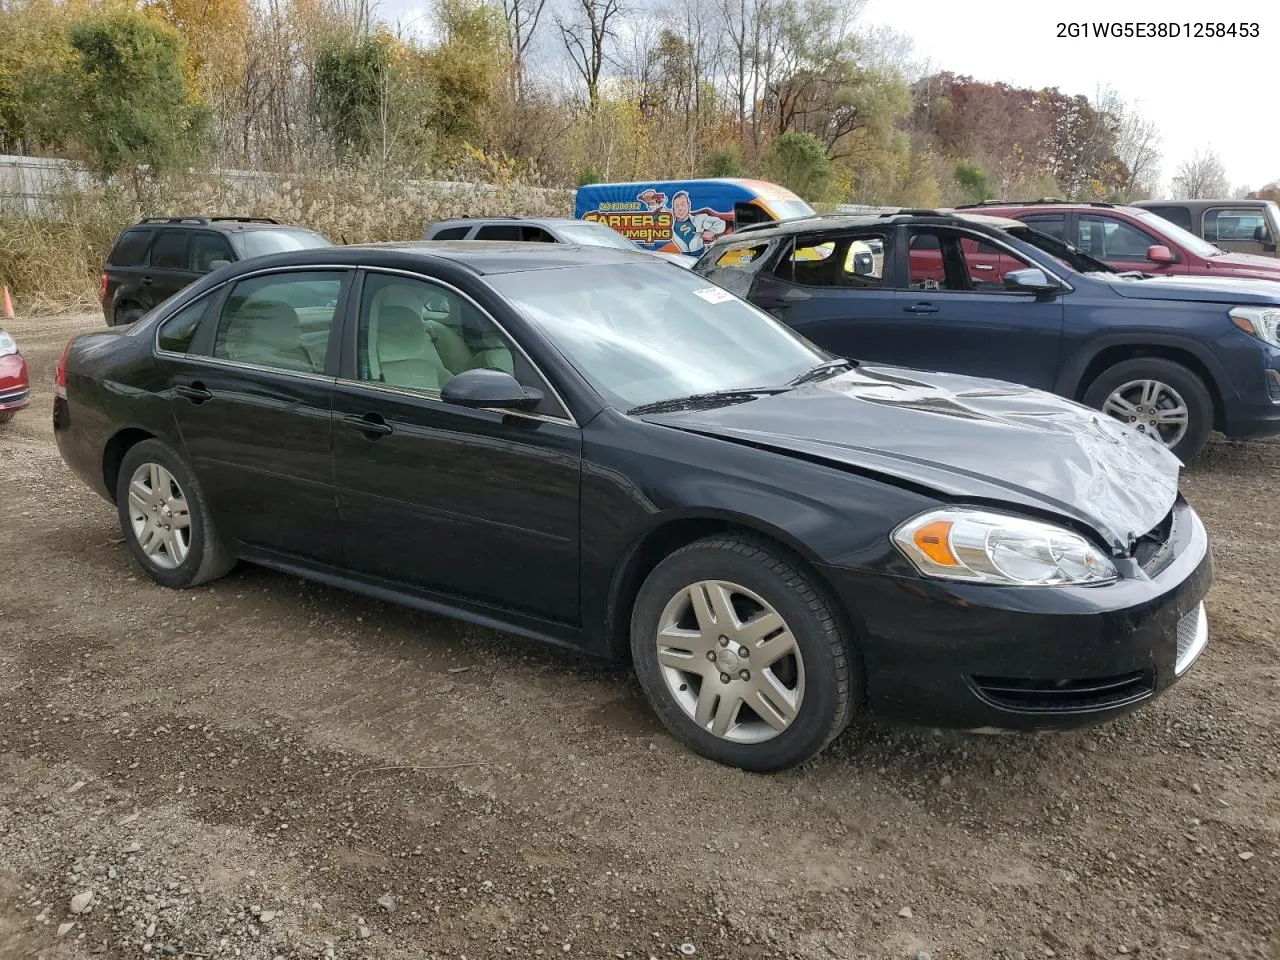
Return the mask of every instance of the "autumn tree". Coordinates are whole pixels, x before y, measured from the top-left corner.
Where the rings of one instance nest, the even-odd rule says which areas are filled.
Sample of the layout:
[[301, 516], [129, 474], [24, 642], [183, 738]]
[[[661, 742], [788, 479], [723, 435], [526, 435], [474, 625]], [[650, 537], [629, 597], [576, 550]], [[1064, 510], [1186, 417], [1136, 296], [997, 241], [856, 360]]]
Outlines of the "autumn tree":
[[811, 201], [823, 200], [833, 176], [832, 166], [825, 145], [816, 137], [808, 133], [792, 130], [784, 133], [777, 137], [766, 159], [766, 168], [774, 180], [787, 187], [800, 196]]
[[618, 25], [623, 16], [622, 0], [574, 0], [565, 14], [556, 16], [555, 21], [562, 43], [577, 76], [582, 80], [587, 96], [589, 108], [594, 109], [598, 105], [600, 83], [617, 37]]

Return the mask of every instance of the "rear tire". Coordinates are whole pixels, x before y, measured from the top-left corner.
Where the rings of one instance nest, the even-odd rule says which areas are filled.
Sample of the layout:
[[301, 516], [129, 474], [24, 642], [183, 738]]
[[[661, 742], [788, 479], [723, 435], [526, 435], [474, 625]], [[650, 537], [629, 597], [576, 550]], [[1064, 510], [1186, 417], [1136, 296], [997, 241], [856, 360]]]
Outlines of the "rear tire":
[[116, 500], [122, 533], [139, 564], [154, 581], [173, 588], [193, 587], [224, 576], [234, 565], [236, 558], [218, 535], [201, 489], [181, 458], [160, 440], [148, 439], [130, 448], [122, 460], [116, 483]]
[[[1214, 420], [1214, 404], [1208, 389], [1200, 377], [1182, 364], [1160, 357], [1143, 357], [1122, 362], [1103, 371], [1087, 388], [1083, 400], [1086, 405], [1106, 412], [1122, 422], [1141, 424], [1157, 435], [1153, 436], [1183, 462], [1188, 462], [1202, 450], [1212, 433]], [[1186, 411], [1186, 428], [1179, 438], [1170, 443], [1158, 433], [1160, 427], [1142, 423], [1143, 414], [1134, 405], [1135, 400], [1140, 407], [1143, 382], [1155, 383], [1162, 389], [1158, 391], [1160, 414], [1176, 410], [1180, 404]]]
[[851, 644], [826, 594], [797, 561], [773, 546], [747, 538], [716, 535], [680, 548], [656, 566], [639, 590], [632, 615], [631, 642], [634, 664], [641, 686], [666, 728], [690, 750], [721, 763], [754, 772], [772, 772], [795, 766], [816, 755], [847, 726], [855, 710], [855, 694], [861, 688]]
[[113, 315], [113, 326], [119, 326], [131, 324], [141, 317], [145, 311], [140, 307], [131, 304], [117, 307]]

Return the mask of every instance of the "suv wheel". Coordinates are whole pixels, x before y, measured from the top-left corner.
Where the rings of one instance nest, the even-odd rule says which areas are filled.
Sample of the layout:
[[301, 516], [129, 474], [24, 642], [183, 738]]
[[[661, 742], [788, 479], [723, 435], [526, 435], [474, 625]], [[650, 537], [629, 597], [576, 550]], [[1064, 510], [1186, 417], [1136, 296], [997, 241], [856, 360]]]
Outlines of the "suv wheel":
[[673, 553], [655, 568], [639, 590], [632, 618], [631, 643], [636, 672], [644, 691], [667, 729], [691, 750], [723, 764], [765, 773], [791, 767], [819, 753], [848, 723], [854, 713], [855, 667], [850, 644], [832, 608], [811, 577], [770, 547], [745, 538], [715, 537], [697, 541]]
[[132, 324], [142, 316], [145, 311], [140, 307], [132, 304], [116, 306], [113, 316], [113, 326], [118, 326]]
[[117, 479], [116, 501], [123, 535], [138, 562], [152, 579], [165, 586], [179, 588], [195, 586], [223, 576], [233, 567], [235, 558], [217, 534], [199, 486], [179, 457], [162, 442], [153, 439], [140, 442], [129, 450], [123, 459]]
[[1117, 364], [1103, 372], [1086, 390], [1084, 402], [1152, 437], [1185, 462], [1190, 461], [1205, 446], [1212, 431], [1214, 411], [1212, 399], [1201, 378], [1181, 364], [1162, 358], [1138, 358]]

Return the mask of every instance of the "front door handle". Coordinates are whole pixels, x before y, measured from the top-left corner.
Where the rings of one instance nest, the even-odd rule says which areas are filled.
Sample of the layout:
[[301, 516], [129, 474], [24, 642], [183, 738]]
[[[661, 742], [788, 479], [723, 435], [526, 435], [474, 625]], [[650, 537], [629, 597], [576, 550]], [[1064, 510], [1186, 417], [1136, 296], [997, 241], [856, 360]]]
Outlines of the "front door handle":
[[987, 264], [974, 264], [973, 267], [974, 270], [986, 271], [990, 271], [994, 270], [994, 266]]
[[917, 314], [929, 314], [938, 312], [939, 308], [935, 305], [928, 303], [918, 303], [904, 307], [905, 312]]
[[153, 278], [149, 276], [143, 276], [140, 280], [141, 285], [151, 285], [153, 282]]
[[198, 381], [188, 385], [177, 385], [174, 389], [175, 393], [188, 399], [194, 404], [199, 405], [212, 398], [213, 394]]
[[363, 416], [348, 415], [342, 419], [345, 424], [363, 433], [367, 439], [374, 440], [392, 433], [393, 429], [381, 416], [375, 413], [368, 413]]

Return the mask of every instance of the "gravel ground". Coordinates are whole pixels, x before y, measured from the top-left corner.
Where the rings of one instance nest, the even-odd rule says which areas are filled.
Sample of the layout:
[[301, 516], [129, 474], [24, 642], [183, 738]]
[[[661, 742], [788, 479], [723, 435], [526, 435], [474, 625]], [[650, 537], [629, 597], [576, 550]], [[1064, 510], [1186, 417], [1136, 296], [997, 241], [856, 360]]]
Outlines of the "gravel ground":
[[1280, 560], [1269, 490], [1280, 465], [1280, 443], [1214, 444], [1186, 473], [1184, 487], [1214, 536], [1219, 575], [1208, 603], [1213, 641], [1197, 666], [1171, 693], [1130, 718], [1087, 731], [1034, 737], [986, 738], [858, 722], [815, 762], [782, 776], [751, 776], [693, 758], [663, 733], [625, 670], [250, 567], [193, 592], [166, 591], [141, 575], [120, 539], [113, 509], [83, 489], [58, 460], [49, 423], [51, 370], [67, 337], [102, 323], [94, 314], [9, 321], [33, 368], [34, 404], [0, 432], [0, 960], [156, 956], [278, 958], [796, 958], [1280, 957], [1280, 649], [1271, 572]]

